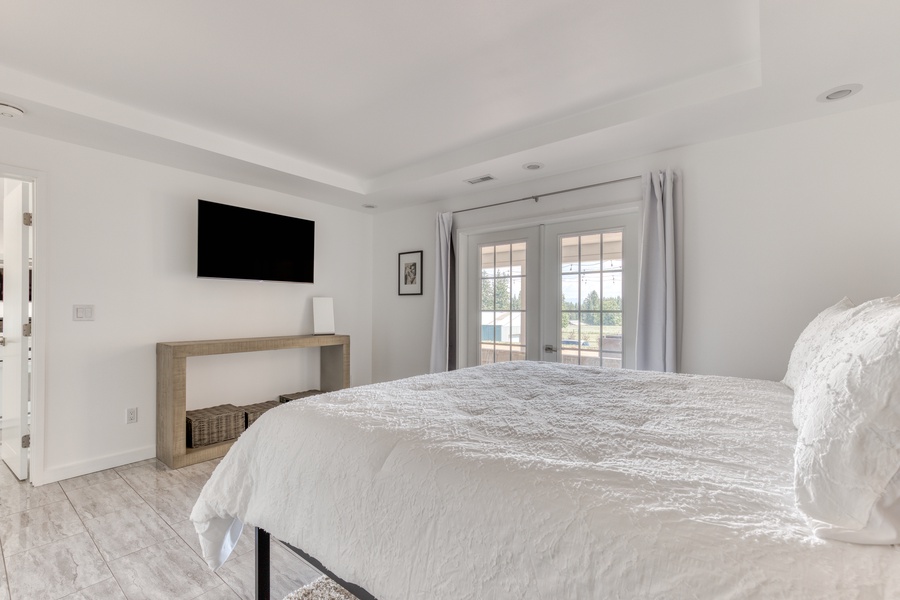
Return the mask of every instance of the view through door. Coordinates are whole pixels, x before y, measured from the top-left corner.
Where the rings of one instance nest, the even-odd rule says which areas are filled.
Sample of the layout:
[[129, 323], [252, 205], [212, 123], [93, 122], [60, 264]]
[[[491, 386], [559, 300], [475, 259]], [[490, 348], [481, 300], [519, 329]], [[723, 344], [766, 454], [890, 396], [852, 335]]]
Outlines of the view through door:
[[0, 338], [0, 376], [2, 383], [0, 391], [0, 457], [21, 481], [28, 478], [30, 408], [31, 302], [31, 261], [32, 253], [31, 216], [34, 186], [32, 182], [7, 177], [2, 179], [3, 222], [2, 255], [2, 286], [0, 290], [0, 304], [2, 323]]

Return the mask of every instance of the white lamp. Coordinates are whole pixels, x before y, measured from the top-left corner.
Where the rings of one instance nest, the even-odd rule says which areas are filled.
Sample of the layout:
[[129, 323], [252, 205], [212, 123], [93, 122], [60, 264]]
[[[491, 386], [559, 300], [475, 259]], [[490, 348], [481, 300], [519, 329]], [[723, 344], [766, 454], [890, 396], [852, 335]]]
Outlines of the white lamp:
[[335, 334], [333, 303], [333, 298], [329, 297], [313, 297], [313, 303], [314, 335]]

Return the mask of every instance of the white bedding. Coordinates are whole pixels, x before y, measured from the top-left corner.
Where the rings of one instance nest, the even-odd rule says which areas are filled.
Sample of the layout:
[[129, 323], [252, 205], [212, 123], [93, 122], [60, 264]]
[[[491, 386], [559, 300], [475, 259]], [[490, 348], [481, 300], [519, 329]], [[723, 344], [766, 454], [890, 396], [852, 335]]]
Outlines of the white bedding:
[[611, 598], [900, 598], [900, 550], [892, 546], [866, 546], [816, 539], [793, 501], [792, 460], [796, 435], [791, 418], [792, 391], [783, 384], [765, 381], [588, 368], [536, 362], [512, 362], [354, 388], [293, 402], [269, 411], [240, 437], [206, 484], [192, 513], [210, 567], [217, 568], [240, 522], [260, 527], [313, 555], [342, 578], [360, 584], [380, 600], [586, 599]]

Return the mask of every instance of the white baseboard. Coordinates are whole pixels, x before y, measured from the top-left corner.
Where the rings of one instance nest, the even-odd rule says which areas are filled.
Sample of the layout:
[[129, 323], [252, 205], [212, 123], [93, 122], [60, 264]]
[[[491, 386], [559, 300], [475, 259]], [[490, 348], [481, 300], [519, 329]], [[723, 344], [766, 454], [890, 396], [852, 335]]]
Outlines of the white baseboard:
[[32, 478], [31, 483], [35, 486], [45, 485], [59, 481], [129, 464], [156, 457], [156, 446], [153, 445], [123, 453], [104, 456], [99, 458], [55, 467], [45, 468], [41, 474], [40, 481]]

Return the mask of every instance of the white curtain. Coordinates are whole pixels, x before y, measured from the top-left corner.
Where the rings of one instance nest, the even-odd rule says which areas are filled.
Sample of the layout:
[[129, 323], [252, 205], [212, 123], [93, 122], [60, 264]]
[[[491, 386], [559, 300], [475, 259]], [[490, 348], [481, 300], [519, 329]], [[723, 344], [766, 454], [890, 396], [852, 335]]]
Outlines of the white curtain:
[[437, 213], [436, 226], [435, 269], [435, 296], [430, 367], [430, 373], [444, 372], [448, 370], [450, 334], [449, 328], [450, 316], [451, 248], [452, 212]]
[[671, 372], [676, 371], [676, 301], [674, 172], [669, 168], [665, 173], [661, 172], [646, 174], [642, 177], [643, 191], [643, 204], [642, 245], [638, 300], [636, 343], [636, 365], [637, 369]]

